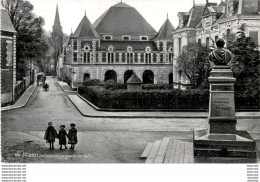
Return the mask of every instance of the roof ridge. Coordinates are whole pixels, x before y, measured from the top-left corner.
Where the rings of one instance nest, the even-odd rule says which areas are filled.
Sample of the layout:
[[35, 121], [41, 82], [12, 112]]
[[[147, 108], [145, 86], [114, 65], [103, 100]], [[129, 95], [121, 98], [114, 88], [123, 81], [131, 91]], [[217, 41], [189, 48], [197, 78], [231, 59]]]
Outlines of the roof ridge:
[[111, 8], [115, 7], [113, 8], [123, 8], [121, 7], [126, 8], [134, 8], [129, 5], [121, 1], [121, 2], [118, 3], [111, 7]]
[[141, 36], [141, 35], [145, 35], [154, 37], [157, 33], [156, 31], [146, 20], [134, 7], [131, 7], [122, 2], [115, 5], [111, 7], [100, 16], [93, 24], [97, 32], [101, 34], [111, 34], [120, 36], [125, 35], [133, 35], [135, 34]]
[[134, 73], [133, 74], [126, 82], [128, 84], [136, 84], [140, 83], [141, 85], [142, 82], [138, 76]]

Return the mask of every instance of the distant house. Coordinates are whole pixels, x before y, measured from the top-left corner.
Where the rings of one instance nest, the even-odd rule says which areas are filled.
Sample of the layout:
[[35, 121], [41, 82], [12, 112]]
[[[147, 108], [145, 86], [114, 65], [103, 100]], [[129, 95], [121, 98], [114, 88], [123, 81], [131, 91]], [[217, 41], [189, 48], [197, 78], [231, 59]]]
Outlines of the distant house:
[[111, 7], [92, 24], [85, 14], [74, 33], [64, 41], [62, 56], [62, 61], [59, 65], [63, 73], [59, 73], [62, 77], [70, 79], [74, 88], [87, 79], [98, 79], [102, 81], [113, 80], [120, 83], [125, 83], [135, 72], [144, 84], [148, 83], [152, 84], [167, 83], [172, 83], [172, 66], [173, 54], [172, 37], [171, 35], [174, 28], [167, 17], [158, 33], [153, 28], [135, 8], [121, 2]]
[[15, 98], [16, 75], [16, 32], [8, 14], [8, 13], [5, 9], [1, 9], [1, 24], [0, 28], [1, 32], [0, 38], [1, 42], [1, 56], [0, 54], [1, 62], [1, 103], [2, 105], [13, 102]]
[[173, 32], [173, 42], [174, 52], [173, 71], [174, 87], [177, 88], [186, 89], [186, 87], [189, 83], [188, 79], [185, 75], [181, 73], [176, 62], [177, 58], [181, 53], [183, 47], [191, 43], [198, 43], [206, 46], [207, 47], [213, 46], [216, 40], [220, 38], [228, 39], [231, 34], [236, 34], [239, 30], [242, 24], [246, 24], [247, 28], [246, 33], [247, 36], [251, 37], [254, 42], [258, 45], [260, 44], [260, 0], [227, 0], [223, 1], [219, 4], [215, 3], [211, 3], [206, 0], [206, 4], [202, 5], [194, 4], [189, 12], [179, 12], [178, 16], [179, 18], [179, 25]]

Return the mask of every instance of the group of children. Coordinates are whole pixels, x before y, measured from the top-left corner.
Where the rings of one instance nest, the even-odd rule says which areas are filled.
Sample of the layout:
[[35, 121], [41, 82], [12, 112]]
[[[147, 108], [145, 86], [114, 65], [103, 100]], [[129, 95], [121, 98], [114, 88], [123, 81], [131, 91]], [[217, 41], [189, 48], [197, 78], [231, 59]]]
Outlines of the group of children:
[[74, 127], [77, 126], [73, 123], [70, 124], [71, 128], [68, 133], [68, 135], [65, 129], [65, 125], [61, 125], [60, 128], [58, 135], [57, 132], [53, 126], [52, 127], [52, 122], [50, 122], [48, 123], [48, 127], [46, 130], [44, 138], [46, 141], [46, 142], [50, 144], [50, 150], [54, 150], [54, 146], [55, 138], [58, 138], [59, 140], [60, 150], [62, 150], [62, 146], [64, 145], [66, 150], [67, 148], [67, 137], [68, 139], [68, 144], [72, 144], [71, 145], [70, 149], [74, 150], [74, 148], [78, 141], [77, 138], [77, 129]]

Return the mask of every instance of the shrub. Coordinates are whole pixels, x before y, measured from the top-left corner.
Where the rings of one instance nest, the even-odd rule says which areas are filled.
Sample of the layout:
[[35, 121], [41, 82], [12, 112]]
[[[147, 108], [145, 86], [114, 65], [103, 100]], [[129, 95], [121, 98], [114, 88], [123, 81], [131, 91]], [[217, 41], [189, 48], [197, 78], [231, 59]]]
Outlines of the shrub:
[[83, 83], [83, 86], [96, 86], [100, 85], [101, 81], [100, 83], [100, 80], [96, 79], [87, 79], [89, 80], [85, 80]]
[[164, 89], [162, 90], [168, 89], [172, 89], [173, 87], [173, 85], [171, 84], [143, 84], [142, 87], [142, 89], [149, 90], [161, 90]]
[[105, 88], [111, 90], [126, 89], [126, 85], [119, 83], [113, 81], [113, 80], [109, 80], [105, 82]]
[[98, 86], [93, 86], [89, 87], [79, 87], [79, 94], [81, 95], [91, 102], [97, 106], [101, 108], [112, 109], [208, 109], [208, 100], [209, 96], [208, 90], [204, 91], [194, 90], [185, 91], [175, 90], [152, 90], [132, 91], [122, 90], [124, 89], [118, 90], [114, 90], [106, 89], [102, 87]]
[[[85, 98], [100, 108], [107, 109], [160, 109], [164, 110], [169, 109], [179, 110], [177, 109], [188, 110], [194, 109], [201, 110], [207, 110], [209, 105], [209, 91], [207, 90], [190, 89], [185, 91], [181, 90], [167, 89], [169, 90], [150, 90], [132, 91], [128, 91], [123, 89], [119, 90], [112, 90], [99, 86], [91, 86], [85, 87], [83, 86], [78, 88], [78, 93]], [[248, 97], [241, 97], [235, 96], [235, 103], [236, 109], [241, 110], [246, 110], [259, 109], [259, 96], [254, 98]]]

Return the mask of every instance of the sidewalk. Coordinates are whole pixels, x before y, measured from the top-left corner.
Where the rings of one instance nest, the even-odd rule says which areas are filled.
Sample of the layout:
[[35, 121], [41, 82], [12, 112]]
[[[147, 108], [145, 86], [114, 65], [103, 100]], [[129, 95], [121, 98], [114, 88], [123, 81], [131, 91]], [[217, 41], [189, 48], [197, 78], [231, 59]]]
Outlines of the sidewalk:
[[34, 91], [36, 88], [36, 84], [31, 84], [33, 85], [30, 85], [27, 89], [19, 99], [19, 100], [14, 103], [13, 105], [4, 107], [1, 107], [1, 111], [6, 111], [19, 108], [24, 107], [32, 95]]
[[59, 85], [64, 92], [77, 93], [77, 91], [72, 91], [70, 87], [66, 82], [58, 81], [57, 81]]
[[[208, 112], [114, 112], [98, 111], [92, 106], [87, 102], [81, 98], [77, 95], [68, 95], [68, 97], [81, 114], [86, 117], [107, 118], [207, 118], [208, 116]], [[237, 112], [236, 115], [238, 119], [253, 119], [260, 118], [260, 112]]]

